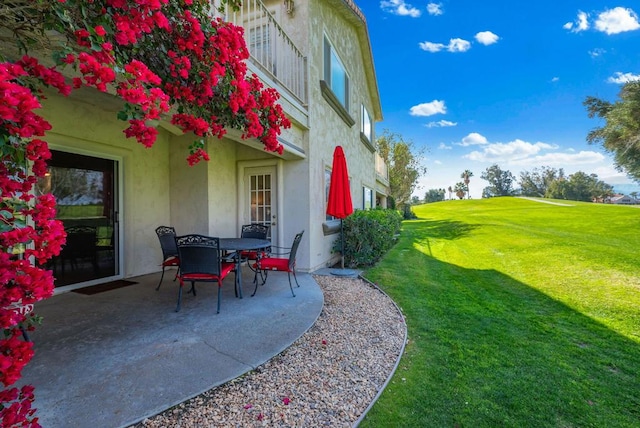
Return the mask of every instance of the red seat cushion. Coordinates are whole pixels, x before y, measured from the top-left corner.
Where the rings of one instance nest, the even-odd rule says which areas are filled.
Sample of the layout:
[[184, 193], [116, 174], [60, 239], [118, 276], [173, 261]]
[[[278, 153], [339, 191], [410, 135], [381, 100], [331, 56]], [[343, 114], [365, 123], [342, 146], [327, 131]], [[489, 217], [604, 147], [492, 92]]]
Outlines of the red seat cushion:
[[289, 271], [289, 259], [283, 258], [267, 258], [260, 259], [258, 263], [260, 269], [267, 270]]
[[256, 251], [241, 251], [240, 254], [241, 258], [244, 259], [256, 260], [258, 257], [258, 252]]
[[230, 272], [234, 270], [236, 264], [232, 263], [223, 262], [221, 268], [221, 276], [209, 274], [192, 273], [180, 275], [181, 285], [183, 281], [193, 282], [204, 281], [216, 281], [221, 282]]
[[172, 256], [163, 261], [162, 266], [179, 266], [179, 258], [175, 256]]

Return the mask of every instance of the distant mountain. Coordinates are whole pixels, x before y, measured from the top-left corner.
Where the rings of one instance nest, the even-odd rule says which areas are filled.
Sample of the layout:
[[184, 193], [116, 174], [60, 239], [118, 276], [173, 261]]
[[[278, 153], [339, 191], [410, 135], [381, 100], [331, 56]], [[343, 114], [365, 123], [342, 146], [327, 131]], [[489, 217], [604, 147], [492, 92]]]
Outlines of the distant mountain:
[[636, 184], [632, 183], [633, 184], [614, 184], [613, 186], [616, 193], [629, 195], [632, 192], [638, 192], [640, 195], [640, 184]]

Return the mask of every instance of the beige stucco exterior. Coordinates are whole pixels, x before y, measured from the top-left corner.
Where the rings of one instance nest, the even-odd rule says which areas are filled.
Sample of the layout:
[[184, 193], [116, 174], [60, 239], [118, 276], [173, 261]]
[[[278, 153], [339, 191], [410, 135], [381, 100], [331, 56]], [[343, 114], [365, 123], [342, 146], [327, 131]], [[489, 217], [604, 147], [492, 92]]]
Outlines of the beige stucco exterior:
[[[120, 236], [121, 275], [125, 278], [160, 271], [161, 252], [154, 230], [159, 225], [173, 225], [179, 234], [198, 233], [223, 237], [238, 236], [241, 225], [249, 222], [244, 179], [247, 169], [268, 168], [274, 171], [277, 197], [274, 202], [273, 239], [275, 245], [289, 245], [297, 231], [306, 230], [298, 254], [297, 269], [311, 271], [330, 265], [338, 259], [331, 249], [339, 234], [326, 232], [325, 170], [331, 167], [334, 147], [341, 144], [347, 158], [354, 209], [363, 209], [363, 186], [385, 193], [376, 174], [374, 145], [360, 138], [361, 104], [367, 108], [374, 122], [381, 120], [381, 109], [366, 25], [352, 2], [345, 0], [296, 1], [294, 14], [286, 14], [281, 1], [266, 1], [265, 5], [273, 11], [280, 24], [307, 59], [307, 80], [308, 101], [306, 105], [283, 91], [282, 105], [294, 124], [280, 136], [286, 150], [282, 156], [264, 151], [258, 141], [243, 141], [234, 130], [221, 140], [213, 138], [206, 145], [212, 161], [189, 167], [186, 160], [192, 136], [179, 134], [169, 123], [160, 122], [158, 140], [152, 148], [146, 148], [123, 135], [126, 124], [115, 117], [121, 105], [114, 97], [89, 90], [77, 91], [70, 99], [50, 94], [41, 113], [54, 126], [47, 139], [53, 149], [118, 160], [120, 177]], [[356, 124], [349, 125], [323, 96], [320, 83], [323, 77], [323, 37], [329, 38], [347, 71], [350, 82], [348, 113]], [[260, 73], [266, 83], [278, 88], [278, 84]], [[250, 69], [259, 73], [259, 69], [250, 65]]]

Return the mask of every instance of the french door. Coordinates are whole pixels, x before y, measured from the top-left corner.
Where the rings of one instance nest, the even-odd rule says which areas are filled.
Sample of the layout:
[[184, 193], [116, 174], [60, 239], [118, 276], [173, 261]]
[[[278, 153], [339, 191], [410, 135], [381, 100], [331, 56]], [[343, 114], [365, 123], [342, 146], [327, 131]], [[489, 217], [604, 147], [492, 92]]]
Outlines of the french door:
[[48, 173], [38, 182], [38, 193], [52, 193], [57, 203], [57, 218], [63, 222], [67, 237], [67, 241], [60, 255], [53, 259], [49, 265], [54, 275], [56, 288], [76, 284], [103, 282], [105, 278], [115, 277], [120, 274], [119, 254], [118, 191], [118, 161], [56, 150], [52, 150], [52, 157], [48, 163]]
[[244, 184], [245, 188], [244, 192], [245, 198], [243, 218], [243, 224], [254, 223], [258, 223], [270, 226], [270, 233], [269, 237], [272, 241], [273, 245], [279, 245], [274, 241], [278, 235], [277, 230], [278, 224], [277, 201], [277, 191], [276, 166], [264, 166], [262, 167], [253, 167], [244, 169]]

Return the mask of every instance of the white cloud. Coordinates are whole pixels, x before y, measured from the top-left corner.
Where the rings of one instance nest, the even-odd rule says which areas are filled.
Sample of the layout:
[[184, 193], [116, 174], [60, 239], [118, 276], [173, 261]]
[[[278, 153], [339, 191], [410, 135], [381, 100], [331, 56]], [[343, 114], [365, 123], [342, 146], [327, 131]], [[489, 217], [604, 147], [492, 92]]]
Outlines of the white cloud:
[[640, 28], [640, 24], [638, 20], [638, 16], [631, 8], [615, 7], [615, 8], [607, 10], [599, 14], [597, 19], [595, 22], [595, 28], [599, 31], [606, 33], [607, 35], [616, 34], [624, 32], [636, 30]]
[[575, 22], [569, 22], [564, 24], [563, 28], [569, 30], [573, 32], [578, 32], [587, 30], [589, 27], [588, 19], [589, 15], [585, 12], [579, 11]]
[[458, 123], [445, 120], [439, 120], [441, 121], [434, 122], [430, 122], [426, 125], [425, 126], [429, 128], [440, 127], [450, 127], [457, 126], [457, 124]]
[[447, 146], [445, 143], [441, 142], [438, 147], [438, 149], [443, 150], [452, 150], [452, 146]]
[[607, 81], [609, 83], [624, 84], [633, 81], [639, 81], [640, 79], [640, 75], [635, 75], [631, 73], [614, 72], [614, 76], [608, 78]]
[[484, 45], [490, 45], [496, 43], [499, 39], [499, 37], [495, 34], [490, 31], [482, 31], [484, 32], [479, 32], [475, 35], [475, 39], [480, 43]]
[[571, 153], [557, 152], [544, 154], [542, 155], [508, 161], [513, 165], [528, 166], [537, 166], [544, 165], [560, 167], [567, 169], [572, 166], [594, 164], [607, 160], [604, 155], [600, 153], [592, 151], [581, 151], [577, 153]]
[[559, 81], [560, 79], [559, 77], [555, 76], [551, 79], [551, 82], [555, 82], [554, 83]]
[[420, 42], [419, 45], [421, 49], [432, 53], [438, 52], [445, 48], [445, 45], [439, 43], [425, 42]]
[[524, 160], [529, 159], [543, 150], [553, 149], [557, 147], [541, 142], [533, 143], [529, 143], [519, 139], [507, 143], [493, 143], [485, 146], [482, 151], [474, 151], [464, 156], [471, 160], [483, 162], [497, 162], [499, 161], [513, 163]]
[[592, 58], [596, 58], [601, 56], [605, 54], [606, 52], [606, 50], [601, 48], [595, 48], [588, 52], [588, 53]]
[[438, 165], [442, 165], [442, 161], [436, 160], [435, 159], [434, 164]]
[[427, 10], [430, 15], [438, 16], [443, 14], [442, 5], [441, 3], [429, 3], [427, 6]]
[[460, 143], [456, 144], [464, 147], [475, 145], [483, 145], [488, 144], [488, 140], [483, 136], [481, 134], [477, 133], [473, 132], [475, 133], [471, 133], [464, 137]]
[[408, 16], [416, 18], [421, 16], [421, 11], [418, 9], [407, 3], [403, 0], [390, 0], [386, 1], [380, 1], [380, 7], [385, 11], [401, 16]]
[[410, 113], [413, 116], [431, 116], [437, 114], [446, 114], [446, 107], [444, 101], [439, 100], [435, 100], [428, 103], [422, 103], [412, 107], [411, 106]]
[[470, 49], [471, 47], [471, 43], [463, 39], [457, 38], [455, 38], [450, 40], [449, 44], [446, 49], [450, 52], [464, 52]]

